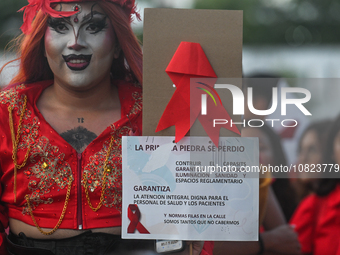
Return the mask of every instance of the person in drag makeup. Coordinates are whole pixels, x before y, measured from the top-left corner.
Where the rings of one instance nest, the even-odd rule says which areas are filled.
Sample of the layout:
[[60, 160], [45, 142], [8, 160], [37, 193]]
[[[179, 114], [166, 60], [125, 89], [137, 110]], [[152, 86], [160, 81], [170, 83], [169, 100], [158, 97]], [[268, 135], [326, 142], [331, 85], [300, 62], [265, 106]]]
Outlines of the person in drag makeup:
[[[142, 123], [142, 50], [130, 26], [133, 14], [139, 18], [134, 0], [28, 0], [29, 4], [21, 9], [24, 13], [23, 34], [15, 40], [18, 51], [18, 57], [15, 61], [19, 62], [19, 71], [8, 86], [0, 93], [0, 178], [1, 184], [0, 223], [0, 254], [99, 254], [128, 254], [128, 252], [143, 249], [154, 249], [154, 240], [122, 240], [120, 236], [121, 230], [122, 192], [122, 166], [121, 137], [129, 135], [141, 135]], [[199, 242], [193, 242], [193, 254], [210, 254]], [[185, 249], [181, 254], [189, 254], [189, 249]], [[8, 236], [5, 230], [9, 227]]]

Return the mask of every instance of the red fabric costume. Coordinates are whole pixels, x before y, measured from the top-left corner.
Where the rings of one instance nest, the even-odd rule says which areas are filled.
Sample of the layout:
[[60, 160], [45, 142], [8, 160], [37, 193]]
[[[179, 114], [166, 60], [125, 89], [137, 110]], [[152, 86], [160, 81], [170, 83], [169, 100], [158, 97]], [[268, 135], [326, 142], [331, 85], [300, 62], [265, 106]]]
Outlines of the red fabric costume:
[[[70, 195], [65, 215], [59, 228], [76, 229], [81, 227], [85, 229], [121, 226], [121, 136], [128, 135], [131, 130], [141, 130], [142, 118], [141, 114], [142, 104], [141, 88], [123, 81], [117, 82], [121, 107], [121, 119], [109, 127], [90, 144], [83, 153], [79, 154], [47, 123], [37, 108], [36, 104], [41, 92], [54, 81], [46, 81], [33, 84], [16, 86], [1, 92], [0, 101], [0, 134], [1, 138], [0, 149], [1, 178], [2, 190], [1, 197], [2, 205], [0, 219], [4, 226], [8, 226], [6, 208], [8, 209], [8, 216], [34, 226], [25, 196], [28, 195], [34, 217], [40, 227], [49, 228], [54, 228], [58, 222], [65, 204], [67, 190], [71, 184]], [[21, 113], [24, 111], [21, 126], [17, 157], [18, 166], [24, 161], [26, 152], [30, 148], [26, 165], [22, 168], [17, 170], [17, 199], [14, 203], [14, 166], [12, 157], [13, 151], [13, 146], [9, 120], [9, 105], [13, 108], [12, 112], [15, 136], [16, 138]], [[103, 167], [111, 138], [113, 137], [114, 141], [108, 163], [112, 170], [107, 176], [103, 205], [96, 213], [88, 205], [82, 182], [84, 181], [83, 173], [86, 173], [89, 197], [94, 207], [98, 205], [101, 194], [103, 175]], [[24, 110], [24, 99], [27, 95], [27, 108]]]
[[338, 185], [330, 194], [324, 197], [320, 197], [315, 195], [312, 195], [303, 200], [292, 218], [290, 223], [296, 226], [295, 230], [298, 234], [302, 249], [303, 254], [323, 255], [325, 254], [334, 255], [332, 254], [340, 255], [340, 185]]
[[[8, 216], [34, 226], [33, 217], [29, 214], [31, 210], [38, 226], [44, 228], [54, 228], [60, 220], [63, 209], [68, 201], [64, 217], [59, 228], [64, 229], [88, 229], [121, 226], [122, 179], [121, 168], [121, 137], [137, 131], [137, 135], [141, 135], [142, 123], [142, 95], [140, 87], [124, 81], [117, 81], [115, 84], [118, 88], [121, 105], [121, 114], [122, 118], [106, 129], [80, 154], [63, 139], [45, 120], [39, 111], [36, 105], [38, 99], [44, 89], [51, 85], [54, 81], [45, 81], [26, 85], [22, 84], [14, 87], [8, 88], [0, 93], [0, 152], [1, 190], [0, 220], [4, 227], [8, 227]], [[103, 169], [112, 136], [115, 139], [109, 156], [108, 165], [112, 171], [107, 174], [103, 205], [96, 213], [89, 207], [86, 197], [84, 186], [84, 173], [91, 203], [95, 208], [99, 204], [101, 195], [103, 178]], [[25, 155], [29, 149], [26, 163], [21, 169], [17, 169], [17, 176], [14, 175], [13, 150], [13, 134], [11, 134], [9, 119], [13, 119], [14, 135], [14, 141], [17, 139], [19, 122], [21, 124], [17, 154], [17, 164], [21, 165], [25, 160]], [[213, 242], [207, 242], [201, 254], [212, 254]], [[70, 195], [67, 200], [67, 192], [70, 188]], [[0, 235], [0, 245], [3, 239]], [[27, 96], [27, 103], [24, 102]], [[14, 188], [16, 178], [16, 188]], [[26, 199], [30, 201], [29, 205]]]

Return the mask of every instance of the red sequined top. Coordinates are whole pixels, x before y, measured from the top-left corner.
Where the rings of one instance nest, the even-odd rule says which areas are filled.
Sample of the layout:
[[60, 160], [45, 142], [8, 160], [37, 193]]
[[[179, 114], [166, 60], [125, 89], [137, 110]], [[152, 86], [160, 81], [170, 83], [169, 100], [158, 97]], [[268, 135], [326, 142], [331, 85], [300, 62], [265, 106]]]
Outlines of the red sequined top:
[[[133, 130], [141, 130], [142, 120], [142, 96], [140, 87], [124, 81], [119, 81], [115, 84], [118, 88], [121, 105], [121, 119], [105, 129], [100, 135], [87, 146], [83, 153], [79, 154], [47, 123], [35, 104], [44, 89], [51, 85], [54, 81], [43, 81], [38, 83], [16, 86], [0, 92], [0, 160], [1, 190], [0, 221], [6, 228], [8, 224], [8, 217], [13, 218], [34, 226], [33, 219], [29, 212], [31, 207], [35, 219], [39, 227], [46, 228], [53, 228], [57, 225], [65, 205], [65, 201], [68, 200], [65, 215], [61, 222], [60, 228], [65, 229], [88, 229], [121, 226], [121, 220], [122, 184], [121, 137], [127, 135]], [[108, 160], [108, 165], [112, 171], [107, 174], [105, 192], [103, 198], [103, 204], [97, 212], [92, 211], [88, 204], [83, 183], [85, 173], [89, 197], [93, 207], [97, 206], [101, 197], [103, 177], [103, 166], [106, 159], [111, 137], [115, 139]], [[18, 137], [17, 131], [21, 115], [22, 119], [18, 142], [17, 159], [18, 166], [16, 179], [14, 174], [13, 151], [13, 143]], [[21, 165], [29, 148], [29, 151], [26, 164], [19, 170]], [[10, 119], [13, 119], [14, 134], [11, 134]], [[16, 180], [16, 203], [15, 200], [15, 178]], [[67, 190], [70, 190], [69, 200], [67, 196]], [[27, 103], [24, 102], [27, 96]]]

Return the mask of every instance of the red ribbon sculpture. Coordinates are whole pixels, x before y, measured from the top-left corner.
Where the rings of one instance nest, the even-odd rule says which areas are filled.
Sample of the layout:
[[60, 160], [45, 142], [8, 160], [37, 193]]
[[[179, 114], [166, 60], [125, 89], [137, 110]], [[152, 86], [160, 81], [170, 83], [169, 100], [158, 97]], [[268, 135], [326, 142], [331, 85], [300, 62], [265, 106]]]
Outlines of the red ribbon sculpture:
[[135, 204], [130, 204], [128, 207], [128, 217], [130, 221], [130, 223], [127, 230], [127, 233], [134, 233], [136, 229], [142, 234], [150, 234], [148, 230], [140, 223], [140, 217], [141, 215], [138, 206]]
[[[156, 128], [156, 132], [160, 131], [169, 127], [175, 125], [176, 129], [175, 136], [175, 142], [179, 141], [187, 134], [194, 122], [198, 119], [208, 135], [215, 145], [218, 146], [220, 128], [223, 127], [236, 133], [240, 134], [236, 126], [230, 124], [231, 119], [228, 113], [225, 109], [214, 87], [215, 82], [217, 77], [206, 56], [202, 48], [199, 43], [181, 42], [171, 61], [166, 69], [168, 75], [176, 86], [176, 90], [168, 104]], [[210, 95], [207, 98], [207, 115], [200, 115], [201, 107], [201, 100], [202, 94]], [[229, 121], [226, 124], [214, 126], [213, 119], [221, 119]], [[190, 83], [190, 78], [202, 78], [199, 82], [195, 82]]]

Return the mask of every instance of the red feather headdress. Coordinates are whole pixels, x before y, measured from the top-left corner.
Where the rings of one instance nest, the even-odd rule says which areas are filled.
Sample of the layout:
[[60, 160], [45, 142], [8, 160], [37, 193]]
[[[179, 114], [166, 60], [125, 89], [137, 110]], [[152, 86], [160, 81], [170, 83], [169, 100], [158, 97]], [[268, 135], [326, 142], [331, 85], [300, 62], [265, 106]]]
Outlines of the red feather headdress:
[[79, 11], [57, 11], [52, 8], [50, 4], [61, 3], [68, 3], [87, 2], [102, 1], [111, 2], [121, 6], [125, 10], [127, 14], [131, 17], [134, 13], [140, 21], [140, 15], [136, 9], [135, 0], [28, 0], [28, 5], [23, 7], [18, 11], [24, 11], [23, 20], [23, 24], [21, 27], [22, 32], [25, 34], [29, 34], [31, 31], [31, 24], [38, 11], [41, 10], [45, 13], [55, 18], [60, 17], [68, 17], [74, 15]]

